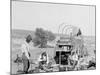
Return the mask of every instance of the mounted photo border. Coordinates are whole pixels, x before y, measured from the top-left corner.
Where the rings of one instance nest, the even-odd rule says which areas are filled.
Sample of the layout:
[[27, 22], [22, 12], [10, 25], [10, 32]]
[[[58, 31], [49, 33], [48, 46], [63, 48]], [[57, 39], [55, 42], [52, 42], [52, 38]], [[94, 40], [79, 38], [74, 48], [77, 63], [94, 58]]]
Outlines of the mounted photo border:
[[[13, 75], [11, 74], [12, 68], [12, 63], [11, 65], [12, 58], [11, 60], [12, 54], [12, 1], [21, 2], [27, 2], [40, 3], [51, 4], [64, 5], [71, 5], [82, 6], [86, 6], [95, 7], [95, 50], [96, 48], [96, 5], [91, 5], [81, 4], [77, 4], [65, 3], [61, 3], [51, 2], [47, 2], [35, 1], [31, 1], [17, 0], [10, 0], [10, 74]], [[53, 73], [51, 72], [40, 72], [43, 73]], [[84, 70], [80, 70], [78, 71], [82, 71]], [[65, 72], [66, 72], [66, 71], [62, 71]], [[34, 72], [33, 74], [35, 74]], [[97, 52], [97, 51], [96, 50], [96, 52]], [[96, 57], [96, 56], [95, 55], [95, 57]], [[96, 60], [96, 59], [95, 58], [95, 60]], [[67, 71], [67, 72], [68, 72], [69, 71]]]

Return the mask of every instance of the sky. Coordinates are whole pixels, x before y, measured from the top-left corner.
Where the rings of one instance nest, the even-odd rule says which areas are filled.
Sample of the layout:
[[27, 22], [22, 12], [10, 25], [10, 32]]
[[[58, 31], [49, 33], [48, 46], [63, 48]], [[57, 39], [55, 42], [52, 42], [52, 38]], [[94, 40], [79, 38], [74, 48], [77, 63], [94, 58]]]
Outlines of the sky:
[[51, 31], [55, 33], [58, 33], [59, 26], [62, 24], [75, 26], [81, 29], [81, 30], [83, 34], [83, 35], [94, 36], [95, 34], [95, 7], [93, 6], [87, 6], [73, 5], [55, 4], [41, 3], [31, 2], [27, 2], [13, 1], [12, 4], [12, 29], [18, 29], [31, 30], [35, 31], [36, 28], [43, 28], [43, 29]]

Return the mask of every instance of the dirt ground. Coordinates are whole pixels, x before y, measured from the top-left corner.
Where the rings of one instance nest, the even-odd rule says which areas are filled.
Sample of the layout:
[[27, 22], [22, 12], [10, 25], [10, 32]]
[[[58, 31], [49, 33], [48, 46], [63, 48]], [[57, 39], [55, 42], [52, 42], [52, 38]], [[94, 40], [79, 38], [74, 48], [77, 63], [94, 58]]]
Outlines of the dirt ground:
[[[21, 43], [23, 42], [23, 39], [15, 38], [13, 38], [12, 41], [11, 55], [11, 72], [12, 74], [16, 74], [18, 70], [18, 69], [22, 70], [22, 65], [20, 66], [17, 65], [19, 64], [14, 63], [14, 61], [17, 57], [17, 53], [20, 57], [21, 55], [21, 49], [20, 51], [21, 47]], [[31, 56], [31, 60], [32, 58], [33, 62], [36, 62], [40, 54], [44, 51], [46, 51], [48, 53], [50, 61], [51, 59], [52, 61], [52, 57], [53, 58], [55, 54], [55, 50], [57, 49], [53, 48], [46, 48], [42, 49], [40, 48], [36, 48], [32, 50], [30, 50]], [[95, 61], [95, 56], [94, 52], [95, 48], [95, 41], [94, 40], [90, 41], [86, 41], [88, 40], [86, 38], [85, 43], [86, 44], [89, 55], [90, 56], [85, 59], [90, 60], [92, 56], [93, 57]], [[33, 65], [33, 67], [30, 67], [30, 69], [35, 67], [37, 65]], [[89, 69], [93, 69], [95, 68], [91, 68]]]

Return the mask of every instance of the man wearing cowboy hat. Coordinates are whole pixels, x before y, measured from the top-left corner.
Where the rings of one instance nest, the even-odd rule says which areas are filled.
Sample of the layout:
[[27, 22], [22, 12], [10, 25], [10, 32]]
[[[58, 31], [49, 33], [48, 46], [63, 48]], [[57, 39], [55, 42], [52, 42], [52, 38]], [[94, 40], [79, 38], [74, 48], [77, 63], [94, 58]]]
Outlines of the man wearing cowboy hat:
[[30, 55], [29, 51], [30, 49], [30, 45], [29, 45], [32, 40], [32, 39], [31, 35], [28, 35], [25, 40], [21, 47], [22, 53], [23, 66], [23, 69], [24, 73], [28, 73], [28, 70], [30, 66], [29, 59], [30, 59]]

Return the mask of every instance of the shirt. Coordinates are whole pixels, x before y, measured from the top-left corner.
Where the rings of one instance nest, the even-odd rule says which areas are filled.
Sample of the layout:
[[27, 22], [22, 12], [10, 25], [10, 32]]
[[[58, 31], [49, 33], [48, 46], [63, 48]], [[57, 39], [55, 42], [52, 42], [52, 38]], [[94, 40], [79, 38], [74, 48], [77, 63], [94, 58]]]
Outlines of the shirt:
[[28, 43], [26, 42], [24, 42], [21, 47], [22, 53], [25, 53], [25, 55], [29, 60], [29, 51], [30, 47]]
[[72, 56], [72, 59], [77, 61], [78, 59], [78, 55], [76, 54]]
[[48, 61], [46, 62], [48, 65], [49, 61], [49, 58], [47, 53], [47, 56], [43, 56], [43, 59], [40, 58], [42, 58], [41, 55], [39, 57], [36, 63], [38, 64], [40, 61]]

